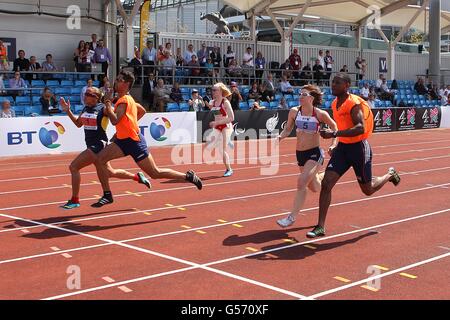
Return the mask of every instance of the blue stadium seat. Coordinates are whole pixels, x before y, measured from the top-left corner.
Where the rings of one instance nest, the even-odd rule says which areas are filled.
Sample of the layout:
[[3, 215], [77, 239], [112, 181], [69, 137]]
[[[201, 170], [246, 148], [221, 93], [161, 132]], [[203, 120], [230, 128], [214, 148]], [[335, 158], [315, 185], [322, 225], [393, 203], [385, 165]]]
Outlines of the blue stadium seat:
[[273, 101], [269, 103], [269, 108], [272, 109], [277, 109], [279, 104], [278, 102]]
[[86, 81], [82, 80], [76, 80], [74, 84], [76, 87], [82, 87], [86, 86]]
[[93, 82], [93, 86], [99, 88], [100, 84], [100, 81], [96, 80], [94, 81]]
[[73, 95], [81, 95], [82, 88], [80, 87], [72, 87], [70, 93]]
[[282, 100], [280, 99], [284, 96], [281, 94], [275, 94], [275, 100]]
[[261, 101], [263, 102], [260, 102], [260, 106], [262, 107], [269, 108], [270, 106], [269, 102], [265, 101]]
[[56, 88], [55, 90], [55, 94], [60, 95], [70, 95], [71, 93], [71, 88], [69, 87], [59, 87], [61, 88]]
[[166, 108], [167, 112], [175, 112], [180, 111], [180, 108], [178, 104], [176, 103], [168, 103]]
[[35, 106], [25, 106], [24, 109], [24, 115], [26, 116], [30, 116], [32, 114], [37, 114], [41, 115], [42, 113], [42, 107], [37, 105], [33, 105]]
[[286, 102], [288, 103], [288, 107], [290, 108], [298, 106], [298, 102], [296, 101], [291, 101], [293, 100]]
[[83, 105], [79, 104], [75, 104], [74, 106], [73, 104], [73, 109], [75, 114], [79, 114], [83, 111], [84, 107]]
[[58, 80], [47, 80], [46, 86], [51, 87], [56, 87], [60, 86], [60, 84]]
[[183, 102], [179, 104], [180, 110], [183, 111], [189, 111], [190, 109], [190, 107], [188, 103], [184, 102]]
[[184, 94], [190, 95], [191, 93], [191, 92], [190, 88], [184, 87], [180, 87], [180, 91], [183, 95]]
[[61, 82], [61, 86], [64, 87], [72, 87], [74, 86], [74, 82], [70, 80], [62, 80]]
[[18, 106], [31, 105], [31, 100], [29, 96], [17, 96], [16, 99], [16, 105]]
[[23, 106], [13, 106], [12, 109], [15, 112], [16, 116], [24, 116], [25, 112], [25, 106], [21, 105]]
[[326, 101], [325, 102], [325, 107], [326, 109], [330, 109], [331, 107], [332, 101], [328, 100]]
[[182, 94], [182, 97], [184, 101], [187, 101], [192, 98], [191, 97], [189, 94]]
[[15, 102], [13, 97], [11, 96], [0, 96], [0, 103], [1, 103], [5, 100], [9, 100], [11, 104], [11, 105], [15, 105]]
[[33, 96], [32, 99], [32, 105], [40, 105], [40, 96]]
[[70, 102], [75, 104], [79, 104], [81, 103], [81, 99], [80, 95], [71, 95], [70, 97], [69, 95]]
[[46, 86], [45, 82], [42, 80], [32, 80], [31, 82], [31, 86], [34, 87], [40, 87], [42, 88]]
[[293, 100], [293, 95], [291, 94], [287, 94], [283, 96], [286, 98], [284, 99], [289, 100]]
[[249, 104], [246, 102], [240, 102], [239, 104], [239, 108], [242, 110], [249, 110]]

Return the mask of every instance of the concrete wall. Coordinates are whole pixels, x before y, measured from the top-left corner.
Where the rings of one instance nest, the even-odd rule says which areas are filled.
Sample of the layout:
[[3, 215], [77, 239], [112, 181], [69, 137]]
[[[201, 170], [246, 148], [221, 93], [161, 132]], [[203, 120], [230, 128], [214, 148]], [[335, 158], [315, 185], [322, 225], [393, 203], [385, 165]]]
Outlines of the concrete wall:
[[[95, 32], [99, 38], [104, 37], [105, 29], [103, 24], [94, 20], [81, 19], [81, 28], [73, 30], [68, 29], [65, 18], [59, 18], [42, 15], [13, 15], [0, 13], [0, 37], [16, 38], [16, 48], [25, 50], [27, 59], [32, 55], [36, 56], [38, 61], [41, 63], [45, 60], [45, 54], [50, 53], [53, 55], [55, 63], [59, 66], [65, 66], [66, 71], [73, 71], [74, 67], [73, 59], [73, 52], [80, 40], [90, 41], [90, 35]], [[71, 5], [75, 4], [79, 6], [81, 10], [81, 15], [87, 15], [88, 0], [80, 0], [76, 1], [64, 0], [57, 1], [47, 0], [41, 0], [41, 11], [59, 14], [67, 14], [67, 8]], [[38, 1], [17, 0], [13, 1], [9, 0], [6, 1], [0, 0], [0, 8], [4, 10], [21, 11], [38, 11], [37, 5]], [[103, 20], [103, 0], [99, 1], [90, 1], [90, 15]], [[109, 39], [110, 44], [113, 39]]]

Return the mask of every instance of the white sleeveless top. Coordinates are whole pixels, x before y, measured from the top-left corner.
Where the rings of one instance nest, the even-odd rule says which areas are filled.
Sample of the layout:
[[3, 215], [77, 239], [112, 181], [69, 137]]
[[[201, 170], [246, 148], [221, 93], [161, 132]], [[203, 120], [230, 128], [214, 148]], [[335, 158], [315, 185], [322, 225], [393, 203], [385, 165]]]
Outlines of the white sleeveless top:
[[315, 134], [319, 132], [320, 127], [320, 123], [317, 118], [315, 110], [315, 106], [313, 109], [313, 113], [312, 116], [303, 116], [301, 113], [301, 106], [300, 106], [296, 116], [295, 123], [297, 128], [296, 131], [298, 132], [302, 132], [310, 134]]

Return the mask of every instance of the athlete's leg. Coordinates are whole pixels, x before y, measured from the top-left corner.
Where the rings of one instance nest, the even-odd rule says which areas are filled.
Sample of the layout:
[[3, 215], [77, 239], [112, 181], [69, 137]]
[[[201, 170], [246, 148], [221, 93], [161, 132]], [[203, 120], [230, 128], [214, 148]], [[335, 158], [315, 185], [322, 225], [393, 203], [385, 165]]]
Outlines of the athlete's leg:
[[325, 172], [319, 172], [320, 168], [318, 165], [316, 172], [308, 186], [308, 187], [311, 191], [315, 193], [320, 191], [321, 189], [321, 184], [325, 174]]
[[231, 131], [231, 129], [227, 128], [226, 128], [222, 130], [222, 135], [221, 133], [222, 139], [222, 143], [223, 161], [224, 163], [228, 172], [231, 171], [232, 171], [230, 161], [229, 155], [227, 151], [227, 148], [230, 141]]
[[106, 163], [114, 159], [121, 158], [125, 156], [124, 154], [117, 144], [113, 143], [104, 148], [103, 150], [98, 153], [96, 164], [95, 162], [98, 177], [102, 186], [103, 192], [110, 191], [109, 178], [115, 173], [109, 170], [113, 168]]
[[79, 192], [80, 188], [81, 180], [80, 170], [85, 167], [89, 165], [94, 164], [96, 157], [94, 153], [91, 150], [87, 149], [82, 152], [73, 160], [69, 166], [69, 169], [71, 173], [72, 187], [72, 198], [79, 198]]
[[319, 202], [319, 216], [318, 225], [323, 228], [325, 226], [325, 222], [328, 211], [331, 201], [331, 196], [332, 196], [331, 192], [335, 185], [341, 177], [336, 171], [326, 170], [321, 184], [321, 188]]

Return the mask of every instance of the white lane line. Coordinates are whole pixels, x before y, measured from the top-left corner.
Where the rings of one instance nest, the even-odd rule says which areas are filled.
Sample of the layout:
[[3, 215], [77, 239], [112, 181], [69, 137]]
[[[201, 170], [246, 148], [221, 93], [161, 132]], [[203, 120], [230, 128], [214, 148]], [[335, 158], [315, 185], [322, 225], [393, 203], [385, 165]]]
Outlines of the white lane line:
[[[0, 208], [0, 211], [4, 211], [11, 210], [28, 208], [44, 206], [51, 205], [56, 205], [66, 203], [67, 199], [55, 202], [41, 203], [12, 207], [4, 208]], [[162, 192], [169, 191], [173, 191], [185, 189], [195, 189], [195, 186], [187, 186], [183, 187], [179, 187], [164, 189], [147, 191], [141, 192], [137, 192], [137, 194], [144, 194]], [[399, 163], [416, 162], [418, 159], [409, 159], [407, 160], [394, 161], [383, 163], [378, 163], [373, 165], [373, 167], [377, 166], [398, 164]], [[244, 180], [238, 180], [226, 182], [206, 184], [203, 186], [214, 186], [218, 185], [225, 184], [248, 181], [256, 181], [251, 179], [246, 179]], [[423, 158], [419, 160], [431, 159], [435, 159], [446, 158], [450, 157], [450, 153], [449, 155], [432, 157], [428, 158]], [[86, 201], [95, 200], [98, 198], [85, 198], [79, 200], [81, 201]], [[121, 197], [130, 196], [129, 194], [119, 194], [114, 197]], [[270, 177], [256, 178], [252, 179], [265, 179], [272, 178], [280, 176], [268, 176]], [[297, 173], [290, 175], [299, 175]]]
[[316, 294], [306, 297], [307, 300], [312, 299], [316, 299], [328, 295], [341, 291], [360, 285], [365, 284], [370, 281], [383, 278], [384, 277], [405, 271], [406, 270], [410, 269], [436, 261], [450, 257], [450, 252], [448, 253], [437, 256], [424, 260], [393, 270], [374, 276], [369, 277], [356, 282], [325, 291], [320, 292]]
[[438, 248], [439, 248], [450, 251], [450, 248], [448, 247], [442, 246], [438, 246]]
[[286, 290], [257, 281], [230, 273], [205, 266], [183, 259], [182, 259], [139, 247], [105, 238], [92, 235], [69, 229], [51, 225], [11, 215], [4, 214], [0, 214], [2, 216], [11, 219], [20, 220], [25, 222], [32, 223], [45, 227], [50, 228], [96, 240], [102, 242], [108, 243], [147, 254], [170, 260], [176, 262], [198, 268], [213, 272], [234, 279], [238, 280], [258, 286], [301, 299], [306, 296]]
[[[202, 202], [195, 203], [183, 204], [177, 206], [167, 207], [162, 207], [150, 209], [146, 209], [137, 211], [131, 211], [114, 214], [90, 217], [88, 218], [84, 218], [67, 221], [61, 221], [52, 223], [49, 225], [57, 225], [66, 223], [70, 222], [72, 223], [85, 221], [96, 220], [129, 215], [138, 214], [145, 212], [153, 212], [166, 210], [175, 209], [179, 207], [190, 207], [194, 206], [212, 204], [219, 203], [223, 202], [251, 198], [256, 197], [267, 196], [296, 191], [296, 189], [288, 189], [279, 191], [265, 193], [261, 193], [249, 195], [238, 197], [226, 197], [221, 199], [213, 200]], [[26, 229], [33, 229], [39, 226], [28, 226], [30, 227], [13, 228], [4, 230], [0, 230], [0, 234], [3, 233], [16, 231]], [[415, 190], [419, 190], [419, 191], [446, 186], [448, 184], [443, 184], [439, 185], [430, 186], [425, 188], [413, 189], [404, 192], [408, 193], [411, 192], [415, 192]], [[404, 175], [409, 174], [420, 172], [442, 171], [445, 168], [433, 168], [435, 169], [430, 169], [413, 172], [409, 173], [405, 173]], [[398, 192], [400, 193], [395, 193], [367, 198], [362, 198], [368, 200], [395, 195], [403, 194], [403, 192]], [[357, 181], [355, 179], [350, 181], [340, 182], [336, 185], [342, 185], [352, 183]], [[304, 209], [306, 210], [302, 210], [302, 215], [306, 211], [309, 209]], [[226, 184], [227, 182], [223, 182], [225, 183], [220, 183], [220, 185]], [[228, 182], [228, 183], [232, 183], [234, 181]], [[262, 179], [261, 177], [256, 179]]]
[[[450, 209], [442, 210], [408, 218], [389, 222], [365, 228], [320, 238], [297, 243], [257, 252], [258, 253], [253, 253], [215, 261], [200, 265], [203, 267], [221, 264], [254, 256], [269, 254], [277, 251], [312, 243], [322, 242], [323, 241], [366, 231], [369, 231], [374, 228], [379, 228], [424, 218], [448, 212], [450, 211]], [[191, 267], [177, 269], [166, 272], [127, 280], [112, 285], [100, 286], [78, 291], [47, 298], [44, 300], [50, 300], [59, 299], [82, 294], [106, 289], [115, 286], [125, 284], [138, 282], [156, 278], [163, 276], [179, 273], [195, 269], [199, 267]]]

